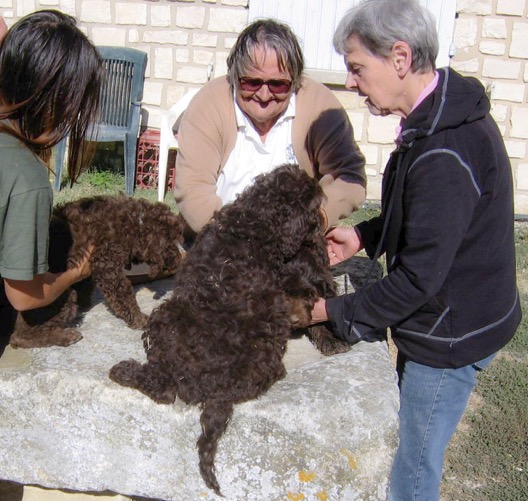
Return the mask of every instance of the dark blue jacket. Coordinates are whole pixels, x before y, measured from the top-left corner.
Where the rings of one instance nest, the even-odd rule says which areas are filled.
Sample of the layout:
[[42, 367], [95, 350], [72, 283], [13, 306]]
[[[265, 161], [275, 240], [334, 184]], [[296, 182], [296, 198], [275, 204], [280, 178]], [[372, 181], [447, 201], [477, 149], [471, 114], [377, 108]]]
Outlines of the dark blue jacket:
[[513, 336], [520, 321], [521, 313], [516, 281], [511, 167], [500, 132], [489, 112], [489, 101], [481, 84], [476, 79], [463, 77], [451, 69], [441, 69], [437, 88], [408, 117], [403, 127], [401, 147], [394, 151], [384, 173], [381, 216], [357, 225], [370, 258], [385, 252], [388, 272], [386, 277], [357, 293], [327, 300], [327, 311], [338, 337], [354, 343], [376, 329], [390, 327], [393, 339], [401, 353], [415, 362], [434, 367], [457, 368], [485, 358], [505, 345]]

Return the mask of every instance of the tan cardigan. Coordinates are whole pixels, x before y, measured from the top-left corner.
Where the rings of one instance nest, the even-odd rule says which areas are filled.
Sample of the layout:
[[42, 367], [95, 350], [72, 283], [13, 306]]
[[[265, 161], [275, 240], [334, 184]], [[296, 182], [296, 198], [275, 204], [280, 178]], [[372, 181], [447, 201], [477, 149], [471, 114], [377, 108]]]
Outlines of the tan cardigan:
[[[296, 114], [292, 124], [292, 141], [294, 152], [302, 169], [319, 180], [327, 198], [324, 205], [328, 227], [335, 225], [341, 217], [346, 217], [364, 201], [366, 193], [366, 180], [363, 156], [354, 140], [352, 127], [345, 111], [337, 99], [327, 87], [308, 78], [303, 78], [302, 86], [296, 97]], [[217, 179], [236, 143], [237, 130], [233, 97], [226, 77], [220, 77], [206, 84], [195, 96], [184, 114], [178, 130], [179, 151], [177, 157], [174, 195], [180, 211], [191, 229], [197, 232], [212, 218], [214, 212], [222, 207], [222, 201], [216, 194]]]

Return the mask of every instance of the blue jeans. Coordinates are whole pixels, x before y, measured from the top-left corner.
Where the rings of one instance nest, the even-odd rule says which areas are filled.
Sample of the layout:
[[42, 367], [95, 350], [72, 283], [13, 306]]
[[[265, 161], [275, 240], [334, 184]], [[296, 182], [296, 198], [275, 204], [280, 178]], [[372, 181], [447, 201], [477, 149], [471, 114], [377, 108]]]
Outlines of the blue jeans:
[[477, 373], [488, 365], [496, 355], [492, 355], [481, 361], [458, 369], [437, 369], [415, 363], [408, 360], [403, 363], [400, 374], [400, 406], [399, 417], [400, 421], [399, 444], [392, 467], [390, 484], [389, 501], [438, 501], [440, 493], [440, 487], [445, 450], [465, 410], [471, 393], [477, 382]]

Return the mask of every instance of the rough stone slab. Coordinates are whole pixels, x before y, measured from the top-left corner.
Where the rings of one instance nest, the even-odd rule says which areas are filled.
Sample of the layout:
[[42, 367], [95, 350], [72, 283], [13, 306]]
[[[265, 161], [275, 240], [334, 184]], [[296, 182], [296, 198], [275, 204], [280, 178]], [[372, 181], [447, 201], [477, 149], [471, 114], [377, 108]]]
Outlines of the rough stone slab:
[[[111, 366], [123, 359], [145, 360], [139, 331], [129, 329], [99, 302], [86, 316], [82, 326], [84, 339], [72, 346], [25, 350], [7, 348], [0, 360], [0, 439], [4, 453], [0, 456], [0, 478], [57, 489], [71, 489], [77, 491], [105, 491], [172, 501], [221, 499], [205, 487], [198, 471], [198, 458], [195, 443], [200, 433], [199, 409], [178, 401], [172, 406], [159, 405], [135, 390], [121, 387], [109, 380], [107, 373]], [[220, 442], [216, 462], [218, 480], [226, 500], [384, 500], [391, 462], [397, 443], [398, 393], [396, 379], [385, 343], [357, 343], [349, 353], [324, 358], [304, 339], [290, 341], [285, 360], [289, 375], [260, 399], [236, 406], [233, 418]], [[171, 280], [165, 279], [137, 288], [139, 305], [147, 313], [169, 292]]]

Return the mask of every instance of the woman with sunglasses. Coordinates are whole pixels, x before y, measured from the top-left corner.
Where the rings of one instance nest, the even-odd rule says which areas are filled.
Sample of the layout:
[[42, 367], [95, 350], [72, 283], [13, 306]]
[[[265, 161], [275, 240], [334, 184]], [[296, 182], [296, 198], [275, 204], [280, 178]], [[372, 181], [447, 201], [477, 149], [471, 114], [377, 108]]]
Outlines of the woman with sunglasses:
[[87, 144], [83, 141], [89, 124], [97, 114], [102, 73], [100, 58], [94, 46], [76, 26], [74, 18], [53, 10], [43, 10], [25, 16], [9, 29], [0, 41], [0, 330], [7, 335], [16, 311], [25, 311], [48, 305], [61, 295], [70, 285], [90, 275], [89, 248], [81, 263], [64, 271], [51, 273], [48, 257], [54, 262], [58, 258], [51, 249], [61, 249], [61, 257], [64, 262], [66, 252], [60, 242], [50, 242], [49, 230], [53, 196], [49, 178], [48, 164], [53, 146], [68, 134], [70, 138], [68, 168], [70, 179], [74, 182], [88, 161]]
[[329, 228], [358, 208], [365, 198], [366, 181], [363, 156], [354, 140], [353, 131], [346, 112], [331, 91], [323, 85], [303, 76], [304, 58], [296, 37], [288, 26], [271, 19], [255, 21], [243, 30], [231, 51], [227, 61], [228, 74], [210, 82], [193, 98], [182, 119], [178, 132], [179, 152], [177, 156], [175, 195], [178, 206], [191, 230], [197, 233], [211, 218], [214, 211], [231, 201], [259, 174], [268, 172], [282, 163], [298, 163], [301, 168], [320, 181], [327, 198], [323, 211]]

